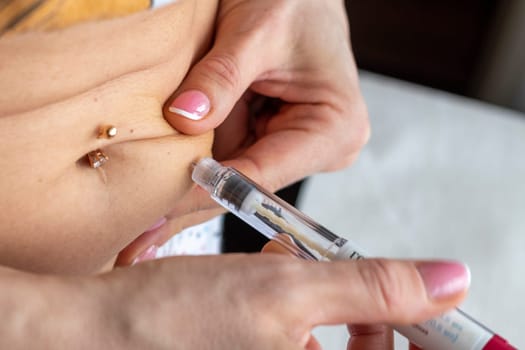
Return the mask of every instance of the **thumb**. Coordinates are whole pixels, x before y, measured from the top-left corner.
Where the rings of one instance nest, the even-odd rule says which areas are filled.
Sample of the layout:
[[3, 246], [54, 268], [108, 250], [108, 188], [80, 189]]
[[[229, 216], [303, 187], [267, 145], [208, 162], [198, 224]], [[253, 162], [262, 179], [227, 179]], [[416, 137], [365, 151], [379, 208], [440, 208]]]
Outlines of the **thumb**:
[[177, 130], [186, 134], [195, 135], [209, 131], [221, 124], [231, 111], [237, 102], [263, 69], [262, 60], [253, 58], [255, 50], [247, 46], [253, 46], [249, 43], [242, 44], [241, 40], [229, 40], [223, 43], [218, 42], [210, 52], [190, 70], [187, 76], [176, 92], [166, 103], [164, 107], [164, 115], [169, 124]]

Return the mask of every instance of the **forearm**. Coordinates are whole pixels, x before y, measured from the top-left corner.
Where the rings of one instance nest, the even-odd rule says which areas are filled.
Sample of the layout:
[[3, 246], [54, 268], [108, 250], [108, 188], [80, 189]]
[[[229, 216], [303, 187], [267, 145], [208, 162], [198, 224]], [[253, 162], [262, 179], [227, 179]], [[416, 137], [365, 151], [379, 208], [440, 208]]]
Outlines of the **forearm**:
[[93, 286], [97, 285], [95, 278], [71, 279], [31, 274], [0, 267], [0, 310], [2, 314], [2, 323], [0, 327], [0, 348], [21, 349], [49, 349], [118, 348], [122, 347], [123, 335], [116, 325], [115, 318], [105, 317], [110, 310], [102, 306], [100, 295]]

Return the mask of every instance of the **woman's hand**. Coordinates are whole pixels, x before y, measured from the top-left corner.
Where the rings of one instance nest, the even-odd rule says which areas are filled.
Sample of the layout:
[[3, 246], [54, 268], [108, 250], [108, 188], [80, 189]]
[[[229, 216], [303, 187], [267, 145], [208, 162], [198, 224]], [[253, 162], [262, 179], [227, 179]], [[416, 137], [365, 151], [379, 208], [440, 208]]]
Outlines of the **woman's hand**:
[[[383, 324], [372, 324], [366, 323], [364, 324], [350, 324], [347, 326], [350, 337], [348, 344], [347, 350], [390, 350], [394, 349], [394, 337], [393, 330], [390, 326]], [[279, 243], [272, 240], [267, 243], [263, 248], [263, 253], [274, 253], [295, 256], [290, 250]], [[421, 349], [411, 343], [408, 350], [419, 350]], [[317, 348], [317, 346], [312, 346], [312, 348]]]
[[[343, 1], [295, 0], [291, 1], [271, 0], [265, 1], [227, 0], [220, 3], [215, 42], [210, 52], [194, 66], [172, 99], [165, 106], [165, 117], [176, 129], [188, 134], [197, 134], [218, 127], [214, 147], [215, 158], [234, 166], [271, 190], [280, 188], [315, 172], [340, 169], [355, 160], [360, 149], [368, 141], [369, 129], [366, 108], [359, 89], [357, 73], [349, 42], [348, 26]], [[261, 103], [260, 96], [273, 99]]]
[[[190, 138], [175, 131], [162, 117], [162, 105], [182, 80], [192, 63], [206, 51], [211, 40], [216, 12], [216, 3], [208, 0], [200, 2], [187, 0], [160, 9], [114, 20], [83, 24], [63, 31], [14, 35], [0, 39], [0, 85], [3, 91], [0, 97], [0, 138], [2, 142], [0, 192], [0, 240], [0, 264], [35, 271], [81, 273], [97, 271], [129, 243], [170, 210], [192, 187], [189, 174], [191, 161], [210, 154], [212, 132]], [[86, 154], [99, 148], [110, 158], [98, 171], [89, 167]], [[119, 130], [115, 138], [97, 138], [99, 127], [114, 125]]]
[[[19, 310], [4, 314], [4, 325], [10, 325], [11, 317], [27, 320], [32, 330], [32, 337], [23, 336], [24, 341], [38, 341], [41, 346], [52, 339], [54, 345], [69, 348], [87, 344], [92, 348], [161, 349], [318, 349], [318, 343], [311, 335], [312, 328], [324, 324], [410, 324], [429, 319], [453, 307], [463, 299], [469, 282], [468, 272], [463, 265], [449, 262], [376, 260], [344, 261], [329, 263], [309, 262], [277, 254], [258, 254], [197, 257], [179, 257], [145, 262], [130, 268], [116, 270], [97, 277], [63, 279], [54, 277], [37, 277], [33, 284], [40, 285], [29, 306], [39, 306], [42, 314], [28, 316]], [[16, 279], [12, 278], [13, 283], [0, 288], [3, 294], [18, 289], [18, 296], [28, 294], [31, 284], [15, 285]], [[388, 349], [384, 347], [374, 347], [359, 336], [353, 338], [351, 350], [360, 343], [359, 349]], [[1, 300], [19, 300], [2, 297]], [[0, 343], [9, 339], [3, 336]]]
[[[220, 2], [215, 41], [209, 53], [193, 67], [176, 93], [164, 106], [165, 117], [174, 128], [187, 134], [196, 135], [216, 128], [213, 157], [243, 172], [269, 190], [275, 190], [315, 172], [339, 169], [351, 163], [367, 140], [369, 131], [366, 108], [358, 86], [358, 78], [349, 42], [348, 25], [342, 1], [296, 0], [268, 0], [262, 1], [240, 0], [225, 0]], [[153, 233], [166, 241], [175, 232], [219, 214], [223, 211], [198, 187], [185, 195], [167, 216], [168, 222]], [[153, 244], [145, 234], [143, 241], [134, 243], [119, 256], [119, 264], [128, 264]]]

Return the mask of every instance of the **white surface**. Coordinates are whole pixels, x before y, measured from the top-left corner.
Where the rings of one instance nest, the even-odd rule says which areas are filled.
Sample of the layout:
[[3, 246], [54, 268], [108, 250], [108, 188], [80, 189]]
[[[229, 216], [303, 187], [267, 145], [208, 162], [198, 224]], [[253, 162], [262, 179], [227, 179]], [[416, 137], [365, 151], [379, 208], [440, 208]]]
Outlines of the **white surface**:
[[[462, 309], [496, 331], [519, 348], [525, 348], [525, 336], [523, 332], [525, 307], [525, 116], [467, 99], [367, 73], [362, 73], [362, 89], [368, 104], [372, 128], [372, 138], [354, 165], [340, 172], [315, 176], [308, 181], [300, 199], [300, 209], [336, 233], [351, 239], [373, 254], [386, 257], [449, 258], [465, 261], [472, 269], [471, 291]], [[343, 327], [315, 330], [327, 350], [345, 349], [346, 333]]]
[[200, 224], [189, 227], [176, 234], [163, 245], [159, 247], [156, 254], [156, 258], [181, 255], [204, 255], [219, 254], [221, 250], [223, 218], [223, 216], [219, 216]]
[[152, 3], [152, 8], [154, 8], [166, 5], [170, 3], [176, 2], [178, 0], [154, 0]]

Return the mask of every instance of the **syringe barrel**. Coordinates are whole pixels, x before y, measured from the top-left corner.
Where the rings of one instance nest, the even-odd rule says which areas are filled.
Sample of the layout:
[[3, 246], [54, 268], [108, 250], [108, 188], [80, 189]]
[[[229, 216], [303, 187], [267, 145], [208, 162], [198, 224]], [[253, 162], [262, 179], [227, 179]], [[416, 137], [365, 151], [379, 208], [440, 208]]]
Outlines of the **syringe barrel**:
[[332, 260], [345, 253], [345, 258], [362, 258], [362, 252], [347, 240], [336, 235], [314, 221], [295, 208], [274, 195], [261, 188], [252, 181], [234, 169], [225, 167], [211, 158], [205, 158], [195, 165], [192, 176], [193, 180], [209, 192], [214, 200], [238, 216], [270, 239], [279, 241], [294, 253], [306, 259], [321, 260]]
[[[225, 167], [211, 158], [205, 158], [197, 163], [193, 170], [192, 179], [211, 194], [213, 199], [270, 239], [278, 241], [299, 257], [311, 260], [330, 260], [361, 259], [365, 255], [362, 249], [351, 242], [334, 234], [276, 196], [268, 192], [234, 169]], [[427, 350], [511, 350], [515, 348], [460, 310], [455, 308], [441, 316], [417, 325], [394, 327], [399, 333], [404, 335], [413, 343]]]

